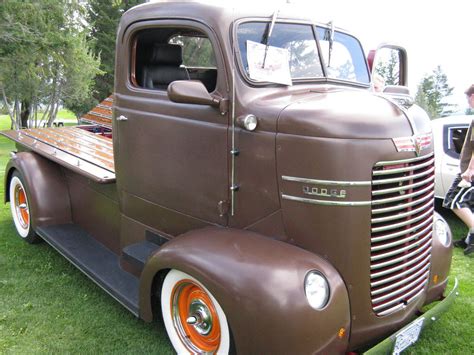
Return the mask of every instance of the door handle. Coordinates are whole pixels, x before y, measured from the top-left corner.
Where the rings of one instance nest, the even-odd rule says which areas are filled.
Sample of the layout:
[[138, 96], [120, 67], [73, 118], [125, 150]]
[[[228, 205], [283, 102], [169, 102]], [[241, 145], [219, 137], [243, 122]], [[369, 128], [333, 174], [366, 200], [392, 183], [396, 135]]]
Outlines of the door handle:
[[125, 116], [121, 115], [117, 117], [116, 120], [119, 121], [126, 121], [129, 119]]

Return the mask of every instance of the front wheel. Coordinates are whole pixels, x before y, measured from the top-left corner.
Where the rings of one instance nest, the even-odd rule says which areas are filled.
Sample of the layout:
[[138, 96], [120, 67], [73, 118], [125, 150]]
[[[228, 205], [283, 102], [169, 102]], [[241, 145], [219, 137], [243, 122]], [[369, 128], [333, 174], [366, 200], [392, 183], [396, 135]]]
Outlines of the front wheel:
[[166, 276], [161, 293], [161, 306], [164, 323], [171, 342], [178, 354], [192, 353], [203, 354], [228, 354], [230, 347], [230, 334], [225, 313], [215, 298], [201, 283], [191, 276], [180, 271], [172, 269]]
[[22, 239], [29, 243], [36, 243], [40, 241], [40, 239], [31, 226], [31, 211], [27, 192], [21, 176], [16, 170], [12, 176], [9, 186], [10, 206], [15, 228]]

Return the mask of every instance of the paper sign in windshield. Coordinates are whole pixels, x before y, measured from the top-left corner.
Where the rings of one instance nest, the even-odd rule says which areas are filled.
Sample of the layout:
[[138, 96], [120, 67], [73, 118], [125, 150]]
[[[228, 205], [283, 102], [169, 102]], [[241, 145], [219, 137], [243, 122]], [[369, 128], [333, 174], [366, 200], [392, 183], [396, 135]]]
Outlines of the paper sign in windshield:
[[270, 82], [282, 84], [290, 86], [292, 85], [289, 63], [289, 52], [287, 49], [270, 46], [266, 49], [267, 46], [263, 44], [247, 40], [247, 58], [250, 78], [256, 81], [265, 82]]

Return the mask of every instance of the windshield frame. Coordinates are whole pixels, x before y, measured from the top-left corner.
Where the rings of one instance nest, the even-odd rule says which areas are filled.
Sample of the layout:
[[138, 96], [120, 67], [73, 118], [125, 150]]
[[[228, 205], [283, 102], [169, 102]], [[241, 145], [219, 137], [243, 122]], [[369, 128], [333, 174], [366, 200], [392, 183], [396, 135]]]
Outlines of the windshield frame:
[[[333, 83], [364, 88], [370, 88], [371, 75], [363, 48], [358, 38], [346, 31], [339, 28], [334, 28], [335, 32], [343, 33], [353, 38], [357, 41], [364, 59], [364, 65], [369, 81], [368, 83], [332, 78], [328, 76], [327, 69], [327, 64], [321, 52], [320, 40], [318, 34], [317, 27], [327, 29], [329, 25], [316, 22], [283, 18], [277, 18], [276, 24], [284, 24], [307, 25], [311, 26], [313, 34], [315, 39], [318, 52], [318, 56], [322, 67], [323, 76], [319, 78], [304, 78], [292, 79], [293, 85], [313, 83]], [[232, 24], [233, 28], [231, 33], [234, 50], [233, 51], [236, 59], [232, 58], [232, 62], [237, 65], [239, 74], [245, 83], [253, 87], [284, 87], [287, 85], [269, 82], [262, 82], [251, 79], [245, 69], [239, 45], [238, 32], [239, 26], [246, 23], [260, 22], [261, 23], [271, 23], [271, 18], [265, 17], [247, 17], [236, 20]]]

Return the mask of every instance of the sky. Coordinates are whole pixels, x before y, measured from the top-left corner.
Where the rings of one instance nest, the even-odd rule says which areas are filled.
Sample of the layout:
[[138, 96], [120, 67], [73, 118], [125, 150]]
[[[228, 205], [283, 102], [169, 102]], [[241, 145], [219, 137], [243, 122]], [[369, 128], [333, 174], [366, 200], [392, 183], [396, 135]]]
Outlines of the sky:
[[[312, 0], [290, 0], [292, 4], [301, 8], [306, 13], [311, 10], [317, 20], [325, 23], [333, 20], [335, 26], [346, 29], [356, 36], [362, 43], [366, 54], [371, 49], [375, 49], [381, 42], [389, 42], [403, 46], [408, 51], [408, 82], [412, 95], [415, 95], [418, 84], [425, 75], [429, 74], [439, 65], [448, 78], [448, 84], [455, 89], [449, 102], [457, 104], [462, 112], [468, 107], [464, 92], [474, 81], [474, 38], [469, 34], [474, 31], [474, 1], [470, 0], [361, 0], [330, 0], [324, 1]], [[285, 6], [286, 0], [240, 0], [236, 2], [241, 6], [246, 4], [263, 6], [270, 9], [275, 9], [279, 6]], [[208, 0], [206, 1], [232, 6], [230, 1], [222, 0]]]

